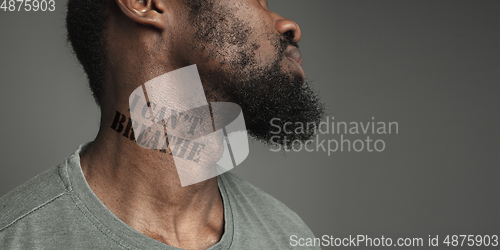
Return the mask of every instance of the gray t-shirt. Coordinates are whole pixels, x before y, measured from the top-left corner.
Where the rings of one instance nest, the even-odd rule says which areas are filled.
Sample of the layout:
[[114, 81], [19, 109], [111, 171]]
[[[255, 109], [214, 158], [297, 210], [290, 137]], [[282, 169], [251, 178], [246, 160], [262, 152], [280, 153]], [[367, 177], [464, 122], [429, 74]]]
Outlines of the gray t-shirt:
[[[0, 249], [138, 249], [143, 250], [166, 249], [178, 249], [143, 235], [123, 222], [104, 206], [88, 185], [81, 169], [79, 154], [81, 147], [60, 165], [41, 174], [0, 198]], [[290, 237], [295, 234], [298, 238], [313, 238], [313, 234], [297, 214], [292, 211], [279, 201], [231, 173], [228, 172], [218, 176], [218, 183], [224, 207], [225, 231], [220, 241], [209, 249], [305, 249], [291, 246]]]

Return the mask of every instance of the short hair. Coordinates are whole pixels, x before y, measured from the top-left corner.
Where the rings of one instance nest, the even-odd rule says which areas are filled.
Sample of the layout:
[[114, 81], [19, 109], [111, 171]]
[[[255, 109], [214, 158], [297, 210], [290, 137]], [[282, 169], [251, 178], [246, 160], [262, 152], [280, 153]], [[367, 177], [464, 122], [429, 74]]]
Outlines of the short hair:
[[67, 39], [71, 46], [75, 55], [83, 67], [88, 79], [91, 90], [97, 104], [101, 106], [103, 96], [105, 88], [104, 84], [106, 71], [106, 41], [105, 37], [106, 29], [106, 24], [108, 17], [108, 8], [109, 0], [69, 0], [67, 6], [66, 23], [67, 35]]

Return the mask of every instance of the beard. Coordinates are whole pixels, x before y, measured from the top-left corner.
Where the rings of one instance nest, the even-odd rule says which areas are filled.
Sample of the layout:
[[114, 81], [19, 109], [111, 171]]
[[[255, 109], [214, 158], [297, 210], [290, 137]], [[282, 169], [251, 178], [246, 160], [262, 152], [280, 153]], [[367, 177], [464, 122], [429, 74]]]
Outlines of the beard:
[[[286, 148], [290, 148], [295, 140], [304, 142], [310, 139], [316, 131], [308, 129], [303, 130], [298, 128], [309, 128], [312, 123], [314, 128], [318, 127], [320, 121], [324, 112], [324, 108], [317, 94], [307, 82], [303, 86], [299, 77], [293, 77], [280, 71], [278, 64], [275, 64], [267, 70], [262, 72], [260, 76], [255, 78], [247, 79], [237, 82], [228, 82], [224, 91], [231, 101], [238, 104], [242, 109], [249, 134], [258, 140], [263, 142], [268, 145], [278, 143]], [[284, 124], [287, 124], [287, 130], [284, 130]], [[286, 131], [294, 131], [290, 134]], [[278, 130], [275, 126], [279, 126]]]
[[[315, 129], [296, 129], [300, 127], [308, 128], [312, 125], [317, 128], [324, 112], [324, 106], [320, 101], [318, 94], [314, 91], [309, 83], [302, 84], [302, 79], [285, 68], [285, 60], [289, 60], [285, 55], [285, 51], [288, 46], [297, 46], [290, 31], [282, 35], [270, 34], [257, 34], [250, 24], [236, 17], [234, 13], [223, 6], [216, 6], [210, 1], [193, 1], [191, 7], [192, 23], [196, 30], [194, 42], [192, 45], [193, 51], [202, 48], [207, 62], [219, 61], [217, 69], [206, 67], [199, 67], [200, 74], [208, 101], [220, 101], [236, 103], [241, 107], [248, 132], [251, 136], [267, 145], [279, 144], [286, 148], [291, 148], [295, 139], [304, 142], [310, 139], [315, 133]], [[253, 35], [262, 40], [270, 42], [274, 48], [274, 57], [268, 65], [259, 65], [256, 58], [260, 45], [250, 40]], [[283, 124], [287, 124], [287, 132], [283, 128]], [[275, 128], [280, 125], [280, 129]]]

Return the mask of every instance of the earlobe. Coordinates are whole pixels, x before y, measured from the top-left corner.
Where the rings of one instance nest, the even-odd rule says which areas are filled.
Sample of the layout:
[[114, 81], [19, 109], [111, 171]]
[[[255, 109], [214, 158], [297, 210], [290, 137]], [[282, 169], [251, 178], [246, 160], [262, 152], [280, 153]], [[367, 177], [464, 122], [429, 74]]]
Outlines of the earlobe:
[[164, 18], [163, 14], [166, 10], [165, 9], [165, 3], [161, 0], [116, 0], [116, 2], [122, 12], [129, 18], [133, 21], [140, 24], [145, 25], [153, 26], [159, 29], [164, 29], [166, 25], [166, 18]]

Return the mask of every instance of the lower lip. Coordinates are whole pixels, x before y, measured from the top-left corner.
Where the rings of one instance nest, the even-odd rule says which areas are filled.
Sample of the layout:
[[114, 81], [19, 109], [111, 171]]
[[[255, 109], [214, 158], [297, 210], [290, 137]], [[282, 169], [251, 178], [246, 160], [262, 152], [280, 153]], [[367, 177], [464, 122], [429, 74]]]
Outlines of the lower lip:
[[296, 71], [300, 77], [302, 81], [301, 80], [302, 84], [303, 85], [305, 81], [305, 73], [303, 69], [299, 63], [287, 57], [295, 66], [296, 67]]

